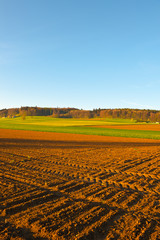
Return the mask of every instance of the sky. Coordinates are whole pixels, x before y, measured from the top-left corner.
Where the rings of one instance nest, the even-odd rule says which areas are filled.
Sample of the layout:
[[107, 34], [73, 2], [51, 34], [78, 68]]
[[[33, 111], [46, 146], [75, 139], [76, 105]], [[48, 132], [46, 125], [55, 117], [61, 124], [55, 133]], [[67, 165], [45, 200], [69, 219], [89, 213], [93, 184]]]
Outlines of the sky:
[[6, 108], [26, 106], [53, 107], [73, 107], [82, 109], [109, 108], [128, 108], [151, 109], [160, 110], [160, 1], [138, 0], [47, 0], [0, 0], [0, 109]]

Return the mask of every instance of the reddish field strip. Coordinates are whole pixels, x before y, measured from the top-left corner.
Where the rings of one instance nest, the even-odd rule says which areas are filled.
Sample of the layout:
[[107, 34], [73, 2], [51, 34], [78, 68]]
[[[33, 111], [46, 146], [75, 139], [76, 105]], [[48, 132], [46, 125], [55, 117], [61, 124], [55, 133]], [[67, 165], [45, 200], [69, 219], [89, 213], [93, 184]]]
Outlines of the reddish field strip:
[[[154, 131], [160, 131], [160, 124], [148, 124], [150, 125], [144, 124], [146, 125], [140, 124], [132, 125], [128, 125], [124, 124], [126, 125], [103, 125], [97, 126], [97, 125], [93, 127], [100, 128], [104, 128], [119, 129], [134, 130], [139, 130]], [[91, 127], [90, 125], [89, 127]]]
[[93, 136], [72, 134], [52, 133], [12, 130], [6, 130], [0, 129], [0, 239], [22, 239], [59, 240], [63, 239], [72, 240], [93, 240], [124, 239], [155, 240], [160, 239], [160, 141], [156, 140]]
[[[45, 132], [33, 131], [13, 130], [4, 129], [0, 129], [0, 138], [19, 139], [41, 140], [56, 141], [66, 141], [73, 142], [71, 141], [78, 142], [91, 142], [102, 143], [107, 142], [105, 143], [116, 142], [124, 142], [122, 143], [129, 142], [143, 143], [146, 142], [154, 142], [160, 143], [160, 140], [145, 139], [135, 138], [115, 137], [88, 135], [77, 134], [63, 133]], [[115, 127], [117, 126], [105, 126], [111, 128]], [[102, 127], [100, 126], [95, 126], [98, 127]], [[120, 127], [122, 126], [118, 126], [116, 127]]]

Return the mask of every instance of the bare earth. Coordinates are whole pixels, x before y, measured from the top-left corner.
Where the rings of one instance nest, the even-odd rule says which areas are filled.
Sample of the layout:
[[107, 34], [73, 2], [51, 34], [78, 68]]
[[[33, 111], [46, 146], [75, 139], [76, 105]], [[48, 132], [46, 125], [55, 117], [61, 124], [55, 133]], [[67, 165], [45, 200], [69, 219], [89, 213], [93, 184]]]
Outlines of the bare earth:
[[[128, 125], [124, 124], [126, 125], [103, 125], [93, 126], [99, 128], [104, 128], [119, 129], [135, 130], [140, 130], [155, 131], [160, 131], [160, 124], [148, 124], [150, 125], [144, 124], [144, 125], [142, 124]], [[90, 125], [89, 127], [91, 127]]]
[[4, 240], [17, 239], [64, 240], [100, 240], [117, 239], [156, 240], [160, 239], [160, 141], [156, 140], [133, 139], [113, 137], [90, 136], [71, 134], [36, 132], [29, 131], [7, 130], [0, 129], [0, 239]]

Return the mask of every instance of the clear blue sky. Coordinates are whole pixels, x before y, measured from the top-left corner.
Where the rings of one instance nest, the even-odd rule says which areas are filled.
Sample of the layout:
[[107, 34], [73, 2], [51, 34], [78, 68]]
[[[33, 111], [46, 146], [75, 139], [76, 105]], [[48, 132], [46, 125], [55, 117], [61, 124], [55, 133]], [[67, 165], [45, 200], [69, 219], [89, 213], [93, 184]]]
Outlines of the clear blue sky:
[[121, 108], [160, 109], [160, 1], [156, 0], [152, 1], [148, 0], [0, 0], [0, 109], [5, 108], [27, 106], [54, 107], [76, 107], [85, 109], [102, 108]]

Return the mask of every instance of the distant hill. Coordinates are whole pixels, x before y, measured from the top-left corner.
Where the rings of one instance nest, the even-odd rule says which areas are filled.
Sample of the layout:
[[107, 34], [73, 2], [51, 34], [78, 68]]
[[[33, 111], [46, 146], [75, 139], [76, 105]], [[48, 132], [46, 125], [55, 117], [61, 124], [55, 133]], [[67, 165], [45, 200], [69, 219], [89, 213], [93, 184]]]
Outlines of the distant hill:
[[136, 122], [143, 122], [141, 121], [150, 122], [160, 122], [160, 111], [155, 110], [127, 109], [129, 108], [119, 109], [101, 109], [85, 110], [74, 108], [47, 108], [35, 107], [31, 107], [25, 106], [27, 107], [4, 109], [0, 110], [0, 117], [7, 117], [12, 118], [18, 116], [49, 116], [57, 118], [98, 118], [114, 118], [133, 119], [138, 121]]

